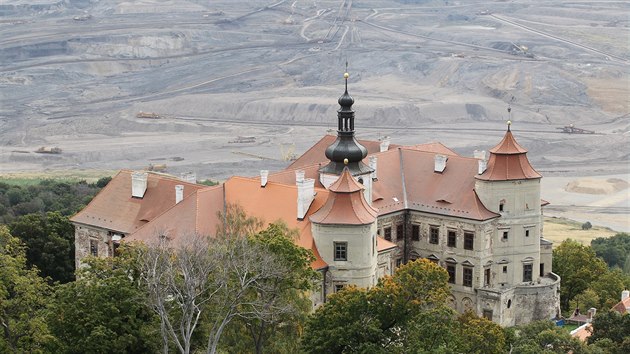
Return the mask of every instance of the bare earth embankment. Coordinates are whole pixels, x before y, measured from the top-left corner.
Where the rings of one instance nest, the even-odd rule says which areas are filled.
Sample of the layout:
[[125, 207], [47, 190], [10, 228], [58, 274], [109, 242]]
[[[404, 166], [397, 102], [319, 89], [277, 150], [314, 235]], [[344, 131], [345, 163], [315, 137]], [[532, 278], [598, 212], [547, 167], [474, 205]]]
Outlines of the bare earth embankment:
[[[527, 148], [533, 165], [543, 174], [543, 198], [551, 202], [545, 213], [630, 231], [628, 189], [612, 191], [608, 178], [630, 182], [630, 120], [628, 67], [630, 63], [630, 3], [619, 1], [549, 1], [519, 0], [508, 2], [415, 0], [358, 2], [349, 0], [299, 1], [159, 1], [19, 0], [0, 3], [0, 173], [136, 169], [165, 164], [167, 173], [194, 172], [201, 178], [223, 180], [234, 174], [254, 175], [261, 169], [282, 169], [291, 155], [303, 152], [336, 124], [336, 100], [343, 90], [342, 74], [349, 61], [350, 90], [356, 101], [357, 135], [367, 140], [389, 135], [394, 143], [407, 144], [440, 141], [465, 156], [475, 149], [488, 149], [498, 142], [509, 118], [518, 141]], [[572, 125], [595, 134], [565, 134], [560, 128]], [[40, 154], [35, 150], [59, 148], [60, 154]], [[603, 189], [605, 194], [583, 193]], [[565, 190], [572, 181], [579, 184]]]

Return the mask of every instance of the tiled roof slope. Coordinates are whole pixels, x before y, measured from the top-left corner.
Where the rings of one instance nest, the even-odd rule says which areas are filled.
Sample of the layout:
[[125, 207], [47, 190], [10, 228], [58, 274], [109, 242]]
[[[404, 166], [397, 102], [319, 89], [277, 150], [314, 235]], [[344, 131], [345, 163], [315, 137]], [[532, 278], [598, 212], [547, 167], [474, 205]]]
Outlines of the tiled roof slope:
[[143, 198], [132, 198], [131, 191], [131, 171], [122, 169], [108, 184], [85, 208], [70, 219], [73, 222], [91, 225], [127, 234], [132, 233], [168, 209], [175, 205], [175, 185], [184, 185], [184, 199], [205, 186], [185, 182], [177, 178], [161, 174], [149, 172], [147, 179], [147, 189]]
[[373, 223], [376, 219], [378, 213], [377, 210], [370, 206], [363, 196], [363, 191], [364, 187], [357, 182], [351, 175], [347, 167], [346, 167], [337, 181], [332, 184], [329, 188], [329, 193], [325, 204], [310, 217], [311, 222], [322, 224], [347, 225], [365, 225]]
[[629, 313], [630, 305], [630, 297], [622, 300], [614, 306], [613, 305], [612, 310], [616, 311], [623, 315], [624, 314]]
[[529, 179], [534, 179], [542, 177], [531, 165], [526, 156], [527, 150], [522, 147], [516, 142], [509, 128], [501, 142], [490, 150], [490, 157], [488, 161], [486, 170], [482, 175], [475, 177], [481, 180], [496, 181], [518, 180]]
[[[325, 155], [326, 148], [336, 141], [337, 137], [332, 135], [326, 135], [316, 143], [296, 160], [292, 164], [287, 167], [287, 170], [293, 170], [320, 163], [325, 164], [329, 162]], [[368, 155], [379, 152], [380, 150], [380, 141], [360, 140], [356, 140], [368, 150]], [[398, 147], [398, 145], [392, 144], [389, 147], [390, 149]]]

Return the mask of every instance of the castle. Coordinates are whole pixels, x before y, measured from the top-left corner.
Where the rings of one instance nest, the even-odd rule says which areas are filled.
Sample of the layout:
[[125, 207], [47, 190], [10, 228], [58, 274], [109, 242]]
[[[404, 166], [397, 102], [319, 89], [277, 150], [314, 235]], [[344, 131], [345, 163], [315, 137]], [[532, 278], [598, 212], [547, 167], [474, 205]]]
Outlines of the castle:
[[325, 136], [283, 171], [261, 171], [258, 177], [233, 177], [218, 186], [197, 185], [194, 176], [174, 177], [156, 173], [121, 170], [88, 206], [71, 218], [75, 227], [76, 265], [87, 255], [110, 257], [121, 241], [147, 241], [166, 235], [175, 245], [192, 233], [212, 235], [221, 221], [217, 215], [229, 204], [238, 204], [250, 215], [271, 222], [281, 219], [301, 234], [296, 244], [313, 251], [316, 259], [311, 266], [322, 274], [320, 290], [312, 295], [314, 307], [325, 302], [327, 294], [338, 291], [349, 284], [365, 287], [374, 286], [380, 277], [392, 274], [401, 263], [424, 257], [447, 269], [452, 290], [451, 305], [458, 311], [470, 310], [506, 327], [555, 317], [559, 310], [559, 277], [552, 272], [552, 244], [543, 238], [542, 206], [547, 203], [540, 199], [540, 175], [529, 163], [526, 150], [516, 142], [509, 124], [502, 140], [486, 154], [477, 152], [474, 157], [461, 156], [439, 143], [399, 146], [383, 141], [359, 141], [355, 137], [354, 99], [348, 94], [347, 73], [345, 92], [339, 99], [337, 136]]

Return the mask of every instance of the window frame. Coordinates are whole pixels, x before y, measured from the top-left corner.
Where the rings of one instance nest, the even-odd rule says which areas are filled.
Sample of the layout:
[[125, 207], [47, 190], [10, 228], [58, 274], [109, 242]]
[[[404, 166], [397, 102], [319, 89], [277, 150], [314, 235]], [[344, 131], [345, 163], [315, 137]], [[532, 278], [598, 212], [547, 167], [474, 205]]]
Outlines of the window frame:
[[90, 239], [89, 241], [90, 251], [90, 255], [93, 256], [98, 257], [98, 253], [99, 249], [98, 244], [98, 240], [94, 239]]
[[474, 250], [474, 233], [470, 232], [465, 232], [464, 235], [464, 249], [467, 250]]
[[439, 235], [440, 231], [439, 227], [435, 226], [430, 226], [429, 231], [429, 243], [438, 245], [439, 243]]
[[416, 224], [413, 224], [412, 227], [412, 241], [420, 241], [420, 225]]
[[508, 241], [509, 237], [509, 231], [502, 231], [502, 239], [500, 240], [504, 241]]
[[471, 267], [463, 267], [463, 281], [462, 285], [468, 287], [472, 287], [473, 285], [473, 268]]
[[389, 226], [384, 228], [384, 239], [388, 241], [392, 241], [392, 231], [391, 226]]
[[[334, 243], [333, 241], [334, 253], [334, 261], [347, 261], [348, 259], [348, 242], [336, 241]], [[343, 249], [342, 249], [338, 247], [343, 247]]]
[[[456, 264], [451, 263], [447, 263], [446, 269], [449, 276], [448, 283], [451, 284], [456, 284], [456, 274], [457, 276]], [[452, 269], [452, 273], [451, 271]]]
[[533, 280], [533, 264], [529, 263], [525, 264], [523, 264], [523, 282], [532, 282]]
[[454, 230], [448, 230], [447, 233], [447, 247], [451, 247], [456, 248], [457, 246], [457, 232]]

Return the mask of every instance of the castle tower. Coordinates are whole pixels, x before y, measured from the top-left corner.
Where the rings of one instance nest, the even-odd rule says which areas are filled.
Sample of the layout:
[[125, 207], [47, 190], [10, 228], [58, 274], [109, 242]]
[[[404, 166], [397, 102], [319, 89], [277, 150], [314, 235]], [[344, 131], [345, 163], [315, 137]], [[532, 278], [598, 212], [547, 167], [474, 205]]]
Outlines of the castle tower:
[[[375, 285], [377, 280], [377, 257], [378, 253], [376, 245], [377, 217], [377, 210], [370, 206], [365, 199], [363, 193], [364, 187], [351, 176], [349, 166], [343, 168], [341, 175], [329, 188], [330, 193], [326, 202], [317, 212], [310, 216], [312, 236], [322, 258], [329, 266], [329, 270], [332, 276], [332, 288], [336, 291], [346, 285], [352, 284], [362, 287], [369, 287]], [[347, 165], [350, 161], [346, 160]]]
[[498, 282], [505, 285], [511, 285], [532, 282], [545, 273], [544, 266], [540, 266], [540, 240], [542, 236], [542, 220], [540, 190], [541, 175], [532, 167], [526, 156], [527, 150], [517, 143], [510, 129], [511, 124], [508, 120], [508, 128], [501, 142], [496, 146], [489, 150], [490, 154], [485, 171], [480, 170], [481, 174], [476, 176], [475, 189], [481, 201], [486, 208], [501, 215], [493, 239], [493, 260], [495, 264], [501, 264], [507, 268], [507, 272], [501, 271]]
[[[372, 186], [372, 181], [371, 174], [374, 170], [361, 161], [367, 157], [367, 149], [358, 142], [355, 137], [354, 124], [354, 112], [352, 108], [354, 100], [348, 93], [348, 81], [349, 73], [344, 73], [345, 85], [345, 92], [338, 100], [340, 107], [338, 111], [338, 122], [337, 139], [326, 149], [325, 154], [330, 161], [328, 164], [319, 169], [321, 184], [327, 188], [337, 180], [342, 173], [344, 166], [348, 168], [349, 172], [357, 181], [365, 186], [364, 192], [366, 200], [371, 204]], [[343, 163], [347, 159], [347, 165]]]

